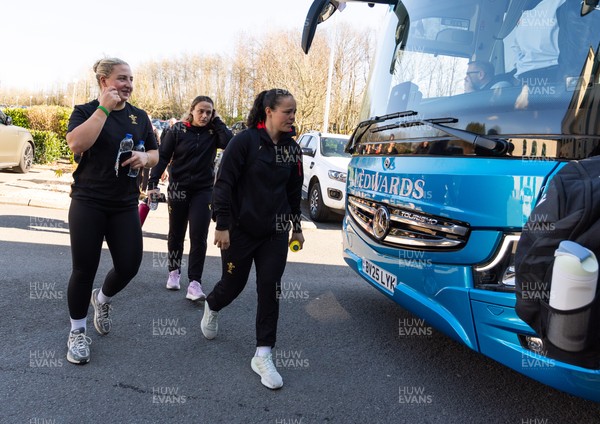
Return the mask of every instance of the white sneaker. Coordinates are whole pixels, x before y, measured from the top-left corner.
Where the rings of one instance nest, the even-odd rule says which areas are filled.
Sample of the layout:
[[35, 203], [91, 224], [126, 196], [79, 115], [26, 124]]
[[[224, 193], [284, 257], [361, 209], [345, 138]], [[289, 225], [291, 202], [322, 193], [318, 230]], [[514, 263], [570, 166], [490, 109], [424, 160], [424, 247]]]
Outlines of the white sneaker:
[[208, 302], [204, 302], [204, 310], [203, 317], [201, 321], [201, 330], [206, 339], [213, 339], [217, 336], [218, 328], [218, 312], [212, 311], [209, 307]]
[[93, 307], [94, 311], [94, 319], [93, 317], [94, 326], [99, 334], [104, 335], [108, 334], [111, 330], [112, 322], [110, 316], [112, 309], [111, 304], [107, 303], [100, 303], [98, 300], [98, 295], [101, 289], [93, 289], [91, 297], [91, 303]]
[[67, 359], [70, 363], [79, 364], [84, 364], [90, 361], [90, 350], [89, 346], [91, 343], [91, 339], [85, 335], [85, 331], [83, 327], [70, 332], [67, 344], [68, 350], [67, 355]]
[[168, 282], [167, 280], [166, 288], [170, 290], [179, 290], [180, 288], [180, 270], [174, 270], [169, 272]]
[[186, 298], [192, 301], [201, 300], [205, 300], [206, 296], [204, 292], [202, 291], [202, 287], [200, 283], [196, 280], [192, 280], [189, 284], [187, 291]]
[[281, 376], [278, 372], [272, 360], [272, 354], [268, 354], [267, 356], [254, 356], [251, 361], [252, 370], [261, 376], [261, 383], [265, 386], [271, 389], [280, 389], [283, 385], [283, 381]]

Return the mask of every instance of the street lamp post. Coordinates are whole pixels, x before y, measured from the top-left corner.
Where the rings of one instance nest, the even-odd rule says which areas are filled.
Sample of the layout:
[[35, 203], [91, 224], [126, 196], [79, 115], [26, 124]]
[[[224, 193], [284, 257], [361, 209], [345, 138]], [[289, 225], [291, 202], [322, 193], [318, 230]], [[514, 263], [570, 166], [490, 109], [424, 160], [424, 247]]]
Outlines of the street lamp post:
[[324, 116], [323, 123], [323, 132], [328, 132], [331, 95], [334, 61], [335, 51], [336, 33], [335, 35], [335, 28], [331, 40], [329, 63], [328, 74], [326, 95]]

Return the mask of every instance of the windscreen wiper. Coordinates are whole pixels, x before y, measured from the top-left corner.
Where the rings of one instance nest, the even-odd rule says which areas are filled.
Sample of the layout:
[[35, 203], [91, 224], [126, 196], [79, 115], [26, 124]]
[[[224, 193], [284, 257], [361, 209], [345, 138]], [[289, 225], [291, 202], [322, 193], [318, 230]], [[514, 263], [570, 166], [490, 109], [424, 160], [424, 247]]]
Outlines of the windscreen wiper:
[[446, 117], [448, 118], [424, 119], [409, 120], [404, 122], [378, 127], [371, 132], [378, 132], [393, 129], [421, 125], [427, 125], [453, 136], [459, 139], [471, 144], [476, 147], [481, 147], [497, 155], [503, 155], [512, 152], [514, 145], [505, 139], [497, 138], [491, 138], [469, 131], [450, 127], [443, 124], [459, 122], [456, 118]]
[[[373, 124], [384, 122], [390, 119], [394, 119], [401, 118], [409, 116], [413, 116], [417, 114], [417, 112], [410, 110], [409, 111], [397, 112], [380, 116], [376, 116], [360, 122], [355, 129], [352, 134], [346, 147], [346, 152], [350, 153], [354, 153], [354, 148], [358, 141], [360, 140]], [[358, 133], [361, 128], [365, 128], [359, 135]], [[394, 128], [398, 128], [397, 124], [394, 124]]]

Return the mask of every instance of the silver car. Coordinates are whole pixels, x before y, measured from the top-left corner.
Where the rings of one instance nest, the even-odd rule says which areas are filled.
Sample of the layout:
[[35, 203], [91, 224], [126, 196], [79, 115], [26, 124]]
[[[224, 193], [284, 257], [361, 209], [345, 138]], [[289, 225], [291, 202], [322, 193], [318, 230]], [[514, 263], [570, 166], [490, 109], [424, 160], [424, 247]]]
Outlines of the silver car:
[[29, 171], [33, 165], [34, 155], [34, 145], [33, 138], [30, 132], [26, 129], [18, 126], [12, 125], [12, 118], [9, 117], [0, 110], [0, 169], [11, 168], [15, 171], [21, 173], [25, 173]]

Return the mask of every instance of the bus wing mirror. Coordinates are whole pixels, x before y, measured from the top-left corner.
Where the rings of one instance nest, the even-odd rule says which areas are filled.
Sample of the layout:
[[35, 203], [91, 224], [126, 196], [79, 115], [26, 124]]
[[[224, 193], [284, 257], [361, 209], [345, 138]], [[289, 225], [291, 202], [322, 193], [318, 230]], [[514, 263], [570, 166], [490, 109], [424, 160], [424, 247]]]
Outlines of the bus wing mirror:
[[304, 26], [302, 37], [302, 48], [306, 55], [307, 54], [312, 43], [316, 30], [318, 24], [328, 19], [338, 8], [339, 2], [335, 0], [315, 0], [311, 6], [307, 15]]
[[585, 16], [593, 10], [598, 6], [599, 0], [583, 0], [582, 3], [581, 16]]

